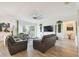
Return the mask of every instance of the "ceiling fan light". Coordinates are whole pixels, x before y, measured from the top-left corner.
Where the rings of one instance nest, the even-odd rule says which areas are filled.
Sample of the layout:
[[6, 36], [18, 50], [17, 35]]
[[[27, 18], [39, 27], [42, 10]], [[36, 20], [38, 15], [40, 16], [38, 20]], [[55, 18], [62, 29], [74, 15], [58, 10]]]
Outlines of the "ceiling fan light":
[[37, 17], [33, 17], [33, 19], [37, 19]]

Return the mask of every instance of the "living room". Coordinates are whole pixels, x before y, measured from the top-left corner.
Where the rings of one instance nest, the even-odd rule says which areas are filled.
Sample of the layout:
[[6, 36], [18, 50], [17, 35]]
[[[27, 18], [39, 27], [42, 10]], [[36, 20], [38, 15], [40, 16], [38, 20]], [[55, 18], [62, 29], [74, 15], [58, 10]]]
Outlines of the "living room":
[[77, 7], [79, 4], [79, 3], [72, 2], [68, 3], [62, 2], [25, 2], [27, 3], [22, 2], [18, 2], [14, 3], [12, 2], [2, 3], [1, 1], [0, 6], [0, 37], [0, 56], [3, 57], [51, 57], [67, 57], [65, 56], [71, 57], [78, 56], [78, 40], [79, 34], [78, 25], [77, 27], [79, 21], [77, 19], [77, 14], [79, 7]]

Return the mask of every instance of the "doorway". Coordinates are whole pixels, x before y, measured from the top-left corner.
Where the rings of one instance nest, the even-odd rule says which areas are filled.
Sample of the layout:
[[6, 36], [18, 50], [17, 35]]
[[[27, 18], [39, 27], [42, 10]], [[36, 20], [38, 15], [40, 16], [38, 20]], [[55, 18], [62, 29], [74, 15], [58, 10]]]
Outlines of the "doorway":
[[66, 20], [68, 21], [63, 21], [63, 27], [64, 39], [73, 40], [75, 40], [76, 34], [76, 21], [72, 20]]

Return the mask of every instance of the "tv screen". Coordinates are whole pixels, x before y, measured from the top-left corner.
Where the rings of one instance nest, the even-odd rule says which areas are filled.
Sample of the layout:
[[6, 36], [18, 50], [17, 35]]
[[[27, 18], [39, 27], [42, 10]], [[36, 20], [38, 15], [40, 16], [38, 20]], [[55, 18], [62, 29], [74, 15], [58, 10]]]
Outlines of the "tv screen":
[[44, 26], [44, 32], [52, 32], [53, 31], [53, 27], [51, 26]]

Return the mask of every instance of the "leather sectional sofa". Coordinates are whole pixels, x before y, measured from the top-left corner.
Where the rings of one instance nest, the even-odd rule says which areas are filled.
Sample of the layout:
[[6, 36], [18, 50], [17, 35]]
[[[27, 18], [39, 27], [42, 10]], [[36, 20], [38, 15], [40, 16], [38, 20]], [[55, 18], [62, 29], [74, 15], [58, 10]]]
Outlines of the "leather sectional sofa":
[[49, 34], [51, 35], [47, 35], [43, 36], [42, 40], [35, 40], [33, 41], [33, 45], [34, 49], [36, 49], [44, 53], [50, 48], [54, 46], [55, 46], [56, 40], [58, 40], [58, 37], [54, 34]]
[[[58, 40], [58, 37], [55, 34], [45, 35], [45, 36], [43, 36], [42, 40], [33, 40], [33, 48], [39, 50], [40, 51], [43, 52], [43, 53], [46, 52], [47, 50], [52, 47], [55, 46], [56, 40]], [[15, 54], [21, 51], [27, 50], [27, 43], [29, 42], [27, 40], [25, 40], [26, 37], [23, 37], [24, 36], [24, 34], [20, 34], [18, 37], [24, 40], [24, 41], [19, 41], [19, 42], [17, 42], [15, 41], [13, 36], [10, 36], [7, 38], [7, 42], [6, 43], [8, 47], [8, 49], [11, 55]], [[20, 35], [21, 35], [21, 36]], [[23, 36], [22, 35], [23, 35]], [[21, 36], [22, 36], [22, 37]]]
[[15, 42], [14, 37], [13, 36], [9, 36], [7, 39], [7, 43], [8, 49], [11, 55], [12, 55], [24, 50], [27, 50], [27, 40], [25, 41]]

